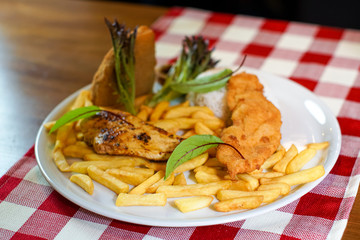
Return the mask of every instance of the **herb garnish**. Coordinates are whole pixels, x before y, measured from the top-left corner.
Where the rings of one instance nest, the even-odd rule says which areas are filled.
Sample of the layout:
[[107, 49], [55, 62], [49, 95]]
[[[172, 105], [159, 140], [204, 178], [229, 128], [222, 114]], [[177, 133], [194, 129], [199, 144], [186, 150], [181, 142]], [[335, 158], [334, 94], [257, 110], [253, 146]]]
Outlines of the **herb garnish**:
[[185, 162], [190, 160], [198, 156], [210, 148], [218, 146], [219, 144], [226, 145], [233, 148], [239, 155], [243, 158], [242, 154], [233, 146], [227, 143], [225, 143], [218, 137], [211, 135], [194, 135], [181, 142], [174, 150], [171, 155], [166, 164], [165, 179], [180, 165]]
[[182, 50], [180, 55], [175, 63], [171, 67], [168, 73], [163, 86], [157, 93], [155, 93], [148, 103], [149, 106], [155, 106], [158, 102], [163, 101], [170, 101], [184, 94], [178, 92], [172, 88], [172, 85], [184, 83], [190, 80], [194, 79], [201, 73], [209, 69], [214, 67], [219, 61], [215, 61], [210, 57], [214, 49], [209, 50], [209, 43], [201, 36], [193, 37], [185, 37], [182, 44]]
[[134, 105], [135, 97], [135, 65], [134, 48], [137, 31], [137, 27], [133, 31], [126, 29], [124, 24], [119, 24], [116, 19], [112, 24], [108, 19], [105, 18], [106, 25], [107, 25], [110, 32], [113, 46], [115, 62], [115, 66], [116, 82], [117, 90], [119, 97], [119, 101], [124, 104], [125, 107], [128, 112], [134, 115], [136, 114], [135, 103]]
[[68, 123], [70, 123], [81, 119], [88, 118], [95, 115], [102, 110], [97, 106], [86, 106], [88, 107], [83, 107], [75, 109], [65, 113], [61, 118], [57, 120], [53, 127], [50, 129], [49, 134], [50, 134], [55, 131], [62, 126]]

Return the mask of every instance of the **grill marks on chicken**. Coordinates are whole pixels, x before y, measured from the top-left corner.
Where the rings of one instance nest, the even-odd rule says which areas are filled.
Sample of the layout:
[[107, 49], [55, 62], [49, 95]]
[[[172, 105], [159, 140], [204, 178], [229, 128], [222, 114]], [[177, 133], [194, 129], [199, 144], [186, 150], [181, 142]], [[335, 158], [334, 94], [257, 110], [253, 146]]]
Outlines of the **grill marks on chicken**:
[[143, 157], [152, 160], [166, 160], [170, 155], [177, 145], [181, 142], [181, 138], [171, 134], [164, 130], [144, 122], [138, 118], [126, 112], [115, 110], [106, 110], [91, 118], [84, 121], [81, 126], [81, 129], [84, 135], [84, 140], [90, 145], [92, 145], [95, 151], [100, 154], [121, 155], [125, 155]]
[[228, 84], [227, 101], [229, 108], [232, 112], [231, 118], [233, 125], [223, 130], [221, 138], [224, 142], [230, 144], [239, 150], [244, 158], [243, 158], [233, 149], [224, 145], [220, 145], [217, 150], [217, 156], [218, 160], [227, 166], [230, 176], [234, 179], [237, 173], [248, 173], [260, 168], [264, 161], [274, 153], [280, 144], [281, 136], [280, 129], [282, 124], [280, 111], [269, 101], [263, 96], [263, 86], [255, 75], [249, 74], [244, 72], [231, 77]]

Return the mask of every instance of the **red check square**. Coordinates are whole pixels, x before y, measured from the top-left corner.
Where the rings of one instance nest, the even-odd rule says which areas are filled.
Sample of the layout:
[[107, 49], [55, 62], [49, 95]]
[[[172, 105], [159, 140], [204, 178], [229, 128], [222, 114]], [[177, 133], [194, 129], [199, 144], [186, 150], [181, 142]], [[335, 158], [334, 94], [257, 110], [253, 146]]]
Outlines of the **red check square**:
[[320, 54], [308, 52], [304, 54], [300, 60], [302, 62], [308, 62], [317, 63], [325, 65], [328, 64], [328, 63], [331, 58], [331, 56], [330, 55]]
[[[330, 173], [333, 174], [344, 176], [350, 176], [352, 172], [353, 167], [355, 163], [356, 158], [340, 155], [333, 168]], [[347, 122], [346, 120], [339, 119], [339, 121], [340, 123]]]
[[269, 55], [273, 48], [271, 47], [261, 45], [257, 44], [250, 44], [243, 50], [243, 54], [255, 55], [259, 56], [266, 57]]
[[233, 20], [235, 16], [231, 14], [221, 13], [212, 13], [210, 17], [208, 18], [208, 22], [214, 23], [223, 24], [229, 25]]
[[197, 227], [194, 231], [190, 239], [190, 240], [205, 239], [222, 239], [225, 235], [227, 239], [234, 239], [234, 238], [239, 230], [238, 228], [228, 226], [224, 225], [216, 225], [215, 229], [214, 226], [209, 226]]
[[326, 27], [320, 27], [315, 37], [318, 38], [325, 38], [338, 40], [342, 37], [344, 30], [336, 28]]
[[347, 97], [347, 100], [356, 101], [356, 102], [360, 102], [360, 88], [354, 87], [355, 88], [351, 88]]
[[289, 23], [285, 21], [277, 20], [266, 20], [262, 26], [261, 29], [266, 30], [280, 32], [284, 32], [287, 27]]
[[326, 196], [318, 194], [315, 194], [310, 192], [302, 197], [299, 202], [295, 211], [294, 214], [301, 215], [320, 217], [331, 220], [335, 220], [337, 213], [342, 201], [342, 198], [338, 198]]

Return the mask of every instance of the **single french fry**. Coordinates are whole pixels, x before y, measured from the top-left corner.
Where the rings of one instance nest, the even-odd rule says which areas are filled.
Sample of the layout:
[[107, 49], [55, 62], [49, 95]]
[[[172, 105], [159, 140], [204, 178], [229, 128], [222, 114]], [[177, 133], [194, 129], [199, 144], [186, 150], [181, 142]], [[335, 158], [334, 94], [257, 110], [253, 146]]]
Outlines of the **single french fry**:
[[295, 145], [293, 143], [290, 148], [287, 150], [282, 159], [275, 164], [273, 168], [274, 171], [281, 172], [285, 173], [286, 169], [286, 168], [288, 164], [298, 153], [298, 151]]
[[86, 161], [127, 161], [135, 163], [133, 164], [125, 165], [128, 166], [138, 166], [145, 165], [146, 161], [148, 161], [143, 158], [139, 157], [126, 156], [114, 155], [105, 155], [93, 153], [89, 153], [91, 154], [86, 154], [83, 156], [83, 160]]
[[176, 176], [172, 173], [166, 180], [163, 178], [162, 178], [150, 186], [146, 189], [146, 193], [155, 193], [158, 187], [165, 185], [172, 185], [174, 181], [175, 177]]
[[286, 195], [290, 192], [291, 188], [289, 184], [279, 182], [279, 183], [261, 184], [258, 188], [257, 190], [266, 190], [279, 189], [280, 191], [280, 195]]
[[129, 185], [125, 183], [113, 176], [105, 172], [96, 166], [92, 165], [90, 165], [87, 169], [88, 174], [90, 178], [99, 183], [105, 186], [116, 193], [117, 194], [121, 193], [125, 193], [129, 191]]
[[[63, 152], [66, 157], [81, 158], [82, 158], [87, 154], [93, 154], [94, 152], [92, 148], [85, 143], [83, 142], [76, 142], [75, 144], [69, 145], [63, 148]], [[82, 144], [83, 143], [85, 144]]]
[[173, 105], [168, 106], [167, 111], [168, 111], [175, 108], [184, 107], [189, 107], [190, 105], [190, 104], [189, 100], [187, 100], [179, 104]]
[[85, 100], [90, 93], [88, 90], [82, 90], [79, 94], [70, 108], [70, 110], [73, 110], [84, 106]]
[[195, 111], [197, 112], [193, 112], [191, 115], [191, 118], [202, 119], [207, 120], [214, 119], [218, 119], [217, 117], [212, 114], [207, 113], [209, 112], [201, 111]]
[[205, 134], [214, 135], [215, 133], [203, 123], [201, 122], [196, 122], [195, 127], [194, 125], [194, 129], [195, 133], [201, 135], [201, 134]]
[[253, 191], [249, 191], [229, 190], [219, 190], [216, 196], [218, 200], [222, 201], [241, 197], [258, 196], [263, 196], [263, 202], [265, 203], [269, 203], [274, 201], [275, 199], [279, 197], [280, 193], [280, 189], [271, 189], [273, 190]]
[[165, 186], [161, 186], [157, 189], [156, 193], [165, 193], [168, 198], [178, 197], [195, 196], [208, 195], [212, 195], [216, 194], [218, 190], [224, 189], [228, 189], [231, 185], [231, 180], [223, 180], [217, 182], [202, 184], [192, 184], [183, 186], [177, 185]]
[[219, 175], [213, 174], [203, 171], [199, 171], [195, 173], [195, 178], [198, 184], [199, 183], [208, 183], [215, 182], [223, 180], [222, 179]]
[[43, 125], [46, 130], [46, 131], [50, 131], [51, 128], [55, 125], [56, 121], [50, 121], [48, 122]]
[[149, 187], [158, 181], [162, 178], [164, 178], [164, 174], [165, 175], [163, 171], [158, 171], [158, 172], [154, 174], [154, 175], [150, 177], [140, 184], [132, 189], [131, 190], [129, 193], [130, 194], [134, 194], [141, 195], [145, 193], [148, 188]]
[[277, 177], [285, 175], [285, 173], [279, 172], [253, 172], [248, 174], [258, 179], [263, 178], [270, 178]]
[[248, 197], [243, 197], [231, 199], [215, 203], [214, 207], [216, 211], [225, 212], [244, 209], [252, 209], [256, 208], [260, 206], [263, 200], [263, 196], [250, 196]]
[[60, 171], [64, 172], [68, 172], [70, 171], [70, 167], [63, 154], [61, 148], [57, 147], [55, 147], [52, 153], [52, 158], [55, 164], [58, 168]]
[[155, 170], [154, 169], [144, 168], [136, 167], [132, 167], [124, 166], [126, 167], [121, 167], [118, 169], [124, 170], [129, 172], [133, 172], [144, 175], [148, 177], [152, 176], [155, 172]]
[[94, 185], [92, 180], [88, 175], [82, 174], [75, 174], [70, 177], [70, 181], [78, 185], [88, 193], [91, 195], [93, 194], [94, 189]]
[[248, 188], [249, 186], [249, 190], [253, 191], [254, 190], [259, 186], [259, 180], [256, 178], [246, 173], [242, 174], [237, 174], [237, 177], [241, 180], [243, 180], [249, 183]]
[[115, 205], [119, 207], [122, 206], [165, 206], [167, 202], [167, 199], [165, 194], [161, 193], [154, 194], [138, 195], [132, 194], [120, 193], [117, 198], [116, 201]]
[[318, 166], [304, 170], [303, 170], [293, 173], [279, 177], [271, 178], [261, 178], [260, 181], [261, 184], [265, 184], [282, 182], [287, 184], [291, 186], [295, 185], [302, 184], [314, 181], [323, 176], [325, 173], [324, 167], [322, 165], [318, 165]]
[[187, 182], [184, 174], [182, 173], [180, 173], [176, 175], [174, 180], [173, 185], [187, 185]]
[[307, 147], [310, 148], [317, 150], [321, 150], [325, 149], [329, 146], [329, 142], [328, 141], [324, 141], [324, 142], [317, 143], [313, 143], [307, 144]]
[[58, 147], [62, 148], [67, 145], [67, 140], [69, 135], [73, 130], [73, 123], [69, 123], [62, 126], [57, 129], [56, 140], [56, 141], [60, 142], [58, 143]]
[[107, 173], [115, 177], [128, 184], [130, 184], [136, 186], [140, 184], [146, 180], [150, 176], [139, 173], [133, 171], [129, 171], [123, 170], [119, 168], [115, 168], [111, 169], [107, 169], [106, 172]]
[[229, 189], [232, 190], [251, 191], [252, 191], [252, 187], [253, 188], [249, 183], [249, 182], [242, 180], [235, 180], [237, 181], [232, 181], [232, 183]]
[[202, 123], [207, 126], [207, 127], [213, 131], [224, 128], [225, 124], [224, 123], [221, 119], [211, 119], [207, 120], [202, 120]]
[[150, 116], [150, 121], [154, 122], [155, 121], [159, 120], [164, 113], [168, 106], [169, 106], [169, 102], [167, 101], [162, 101], [156, 105], [153, 111]]
[[289, 162], [286, 168], [286, 174], [288, 174], [293, 173], [298, 171], [308, 162], [316, 155], [317, 152], [318, 151], [312, 148], [307, 148], [302, 151]]
[[140, 111], [138, 112], [137, 117], [144, 121], [148, 121], [148, 119], [153, 110], [152, 108], [145, 105], [141, 105], [140, 107]]
[[129, 158], [129, 159], [118, 160], [108, 161], [81, 161], [73, 162], [70, 167], [70, 171], [86, 174], [87, 172], [87, 168], [91, 165], [97, 166], [99, 168], [103, 170], [114, 168], [118, 168], [126, 166], [130, 166], [134, 167], [135, 166], [139, 166], [139, 162], [137, 160]]
[[180, 211], [184, 213], [197, 210], [200, 209], [210, 206], [211, 202], [213, 201], [213, 197], [211, 196], [199, 196], [195, 197], [185, 198], [175, 200], [174, 202], [176, 206]]
[[207, 161], [208, 157], [208, 152], [207, 154], [206, 152], [202, 154], [182, 164], [175, 168], [174, 173], [179, 173], [194, 169], [195, 168], [202, 165]]
[[261, 169], [269, 169], [271, 168], [278, 162], [282, 159], [286, 151], [284, 148], [282, 148], [280, 149], [272, 155], [262, 164]]
[[213, 114], [212, 110], [207, 107], [199, 106], [191, 106], [187, 107], [180, 107], [169, 109], [164, 115], [164, 119], [181, 118], [186, 117], [190, 117], [194, 112], [199, 111], [203, 111], [209, 114]]

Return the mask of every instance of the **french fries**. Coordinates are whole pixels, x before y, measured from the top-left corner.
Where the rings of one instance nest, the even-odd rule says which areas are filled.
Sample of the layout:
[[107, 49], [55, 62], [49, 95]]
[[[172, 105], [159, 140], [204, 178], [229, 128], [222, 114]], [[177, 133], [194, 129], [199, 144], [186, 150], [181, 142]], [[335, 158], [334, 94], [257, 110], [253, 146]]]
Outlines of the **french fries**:
[[94, 190], [94, 186], [93, 182], [89, 176], [84, 174], [75, 174], [70, 177], [70, 181], [77, 184], [78, 185], [88, 193], [91, 195], [92, 195]]
[[247, 197], [241, 197], [222, 201], [215, 203], [214, 206], [215, 210], [222, 212], [227, 212], [236, 210], [247, 209], [253, 209], [259, 207], [263, 201], [263, 196], [251, 196]]
[[210, 206], [210, 205], [214, 198], [211, 196], [198, 196], [196, 197], [184, 198], [175, 200], [174, 202], [176, 206], [180, 211], [184, 213], [197, 210], [200, 209]]
[[263, 196], [263, 202], [266, 203], [272, 202], [277, 198], [279, 197], [280, 193], [280, 189], [273, 189], [269, 190], [265, 190], [249, 191], [229, 190], [219, 190], [216, 196], [221, 201], [242, 197], [257, 196]]
[[129, 191], [129, 185], [125, 183], [113, 176], [105, 172], [96, 166], [92, 165], [91, 165], [87, 168], [87, 172], [91, 179], [105, 186], [116, 193], [117, 194], [127, 192]]
[[191, 196], [212, 195], [216, 194], [218, 190], [224, 189], [228, 189], [231, 185], [231, 181], [229, 180], [222, 180], [220, 181], [211, 183], [203, 184], [194, 184], [182, 186], [177, 185], [167, 186], [161, 186], [157, 189], [156, 193], [165, 193], [168, 198], [181, 197]]
[[[284, 147], [280, 146], [275, 153], [264, 162], [259, 170], [249, 173], [237, 174], [237, 180], [230, 179], [225, 166], [215, 158], [215, 148], [210, 149], [206, 152], [178, 166], [168, 178], [164, 179], [166, 162], [151, 161], [140, 157], [100, 155], [95, 153], [83, 140], [83, 135], [80, 131], [80, 121], [62, 126], [55, 132], [56, 141], [52, 154], [54, 162], [60, 171], [75, 173], [70, 177], [70, 181], [78, 185], [91, 195], [94, 191], [93, 180], [112, 190], [117, 195], [115, 205], [119, 207], [126, 206], [165, 206], [168, 201], [173, 201], [178, 210], [184, 213], [207, 207], [211, 207], [217, 211], [224, 212], [246, 209], [252, 209], [271, 202], [291, 192], [291, 186], [308, 183], [322, 177], [325, 173], [324, 167], [320, 165], [309, 169], [300, 170], [316, 155], [317, 151], [324, 150], [329, 146], [329, 142], [313, 143], [308, 144], [304, 150], [298, 153], [298, 148], [294, 144], [286, 151]], [[138, 106], [139, 110], [138, 117], [143, 120], [174, 134], [178, 134], [184, 138], [197, 134], [206, 134], [219, 135], [225, 125], [223, 120], [216, 117], [208, 107], [189, 106], [188, 101], [176, 106], [169, 106], [169, 102], [162, 102], [153, 108], [147, 107], [139, 100]], [[83, 91], [69, 109], [92, 105], [91, 99], [88, 91]], [[55, 122], [51, 121], [43, 126], [49, 131]], [[67, 162], [66, 158], [79, 158], [83, 161]], [[215, 195], [218, 201], [212, 204]], [[189, 179], [191, 184], [186, 183]], [[173, 200], [169, 198], [178, 198]]]
[[117, 198], [116, 201], [115, 205], [119, 207], [126, 206], [165, 206], [167, 202], [167, 199], [165, 194], [161, 193], [142, 195], [137, 195], [124, 193], [120, 193]]
[[314, 181], [323, 176], [325, 173], [324, 167], [322, 165], [318, 165], [318, 166], [304, 170], [279, 177], [271, 178], [261, 178], [260, 181], [261, 184], [276, 183], [285, 183], [291, 186], [295, 185], [302, 184]]

